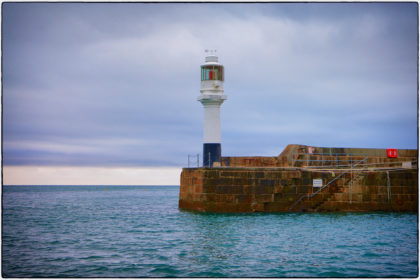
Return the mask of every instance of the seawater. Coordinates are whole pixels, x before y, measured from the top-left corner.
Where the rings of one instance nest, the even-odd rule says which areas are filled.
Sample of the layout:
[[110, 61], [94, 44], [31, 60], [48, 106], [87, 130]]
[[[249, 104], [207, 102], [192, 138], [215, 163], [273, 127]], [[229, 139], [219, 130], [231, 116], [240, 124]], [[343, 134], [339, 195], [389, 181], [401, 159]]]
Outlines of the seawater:
[[179, 186], [2, 186], [2, 273], [4, 277], [416, 277], [418, 273], [417, 214], [380, 213], [348, 214], [329, 213], [237, 214], [202, 214], [178, 210]]

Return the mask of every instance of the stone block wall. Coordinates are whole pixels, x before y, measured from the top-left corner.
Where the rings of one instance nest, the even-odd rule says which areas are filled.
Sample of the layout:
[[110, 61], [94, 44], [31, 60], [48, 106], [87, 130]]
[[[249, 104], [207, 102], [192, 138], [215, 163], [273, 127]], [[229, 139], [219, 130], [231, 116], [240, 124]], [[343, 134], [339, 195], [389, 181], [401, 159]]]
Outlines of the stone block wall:
[[222, 157], [222, 163], [221, 161], [222, 166], [244, 167], [273, 167], [282, 166], [282, 162], [277, 158], [279, 157]]
[[[417, 212], [418, 204], [418, 173], [416, 169], [412, 169], [377, 172], [354, 172], [342, 175], [336, 171], [310, 171], [297, 168], [250, 168], [221, 168], [184, 168], [181, 175], [181, 182], [179, 206], [182, 209], [210, 212], [277, 212], [300, 211], [312, 212], [323, 211], [404, 211]], [[324, 185], [332, 181], [328, 187], [311, 198], [305, 198], [296, 204], [301, 196], [309, 196], [320, 189], [313, 187], [313, 179], [322, 179]]]
[[378, 171], [373, 172], [362, 172], [353, 174], [354, 179], [351, 184], [342, 185], [337, 192], [333, 193], [332, 197], [317, 207], [319, 211], [382, 211], [409, 212], [417, 212], [418, 206], [418, 170], [410, 169], [408, 170]]
[[301, 176], [300, 171], [296, 170], [281, 170], [277, 169], [273, 170], [253, 169], [248, 168], [244, 169], [202, 168], [184, 168], [181, 175], [180, 199], [179, 204], [180, 208], [194, 210], [212, 212], [244, 212], [265, 211], [265, 204], [269, 202], [275, 202], [277, 206], [286, 211], [291, 202], [295, 200], [298, 193], [296, 186]]
[[[359, 166], [363, 164], [370, 167], [380, 166], [385, 167], [390, 167], [401, 166], [403, 162], [412, 162], [413, 166], [417, 165], [418, 151], [407, 149], [398, 149], [398, 158], [388, 158], [386, 149], [347, 148], [338, 148], [312, 147], [304, 145], [298, 145], [292, 144], [287, 146], [281, 154], [275, 157], [222, 157], [221, 165], [228, 167], [293, 167], [316, 166], [337, 167], [360, 163]], [[309, 155], [309, 147], [313, 154]]]

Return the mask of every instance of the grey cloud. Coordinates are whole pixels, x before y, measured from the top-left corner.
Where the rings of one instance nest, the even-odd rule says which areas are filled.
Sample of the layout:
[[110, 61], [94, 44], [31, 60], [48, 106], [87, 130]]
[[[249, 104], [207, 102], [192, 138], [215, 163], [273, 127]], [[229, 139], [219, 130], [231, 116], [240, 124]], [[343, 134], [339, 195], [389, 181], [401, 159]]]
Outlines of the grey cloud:
[[203, 61], [205, 48], [218, 48], [220, 60], [226, 67], [225, 91], [229, 99], [222, 107], [222, 127], [223, 153], [227, 155], [276, 155], [289, 143], [331, 146], [416, 148], [417, 141], [417, 4], [345, 3], [197, 4], [91, 3], [4, 3], [3, 15], [3, 112], [4, 164], [144, 165], [186, 165], [186, 155], [201, 152], [202, 122], [202, 107], [195, 99], [199, 94], [199, 66]]

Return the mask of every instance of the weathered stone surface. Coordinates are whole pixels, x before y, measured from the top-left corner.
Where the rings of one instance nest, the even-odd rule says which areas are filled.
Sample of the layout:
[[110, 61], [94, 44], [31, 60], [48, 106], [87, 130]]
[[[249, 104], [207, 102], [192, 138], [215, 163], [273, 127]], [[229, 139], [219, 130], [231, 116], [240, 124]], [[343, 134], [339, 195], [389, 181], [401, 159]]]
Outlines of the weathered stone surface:
[[255, 200], [258, 202], [272, 202], [273, 200], [273, 198], [274, 194], [264, 194], [260, 195], [255, 195]]
[[238, 194], [240, 195], [236, 195], [236, 203], [252, 203], [254, 201], [254, 197], [256, 196], [252, 195]]
[[[222, 158], [222, 165], [231, 167], [209, 168], [184, 168], [181, 174], [179, 208], [188, 210], [214, 212], [262, 212], [305, 211], [309, 212], [326, 211], [347, 211], [352, 212], [375, 211], [404, 211], [417, 212], [418, 204], [418, 171], [414, 169], [397, 170], [355, 171], [340, 176], [343, 171], [335, 170], [300, 169], [292, 165], [297, 158], [292, 152], [301, 151], [306, 151], [307, 147], [300, 145], [289, 145], [279, 157], [264, 157]], [[400, 160], [403, 154], [408, 157], [403, 160], [412, 160], [418, 153], [411, 150], [401, 150], [398, 160], [386, 158], [386, 151], [364, 149], [370, 154], [369, 163], [391, 164]], [[323, 179], [323, 185], [331, 182], [327, 187], [312, 197], [304, 197], [310, 196], [320, 189], [312, 187], [313, 179]], [[333, 167], [335, 163], [333, 156], [323, 156], [324, 164]], [[318, 148], [314, 147], [314, 151], [325, 152], [327, 148]], [[344, 153], [349, 151], [356, 153], [353, 149], [343, 149]], [[311, 155], [315, 159], [320, 159], [319, 155]], [[345, 160], [347, 156], [340, 156], [340, 160]], [[358, 159], [352, 157], [353, 162]], [[337, 148], [331, 148], [330, 152]], [[236, 168], [232, 166], [241, 166]]]

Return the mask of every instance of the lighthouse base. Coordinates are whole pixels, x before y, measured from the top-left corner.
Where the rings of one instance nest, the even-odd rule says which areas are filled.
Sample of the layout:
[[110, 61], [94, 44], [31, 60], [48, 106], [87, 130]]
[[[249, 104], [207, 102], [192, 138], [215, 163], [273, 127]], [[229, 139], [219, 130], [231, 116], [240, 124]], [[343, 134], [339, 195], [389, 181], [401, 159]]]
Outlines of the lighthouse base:
[[221, 160], [221, 144], [219, 143], [204, 143], [203, 146], [203, 166], [206, 167], [212, 167], [214, 162], [220, 162]]

